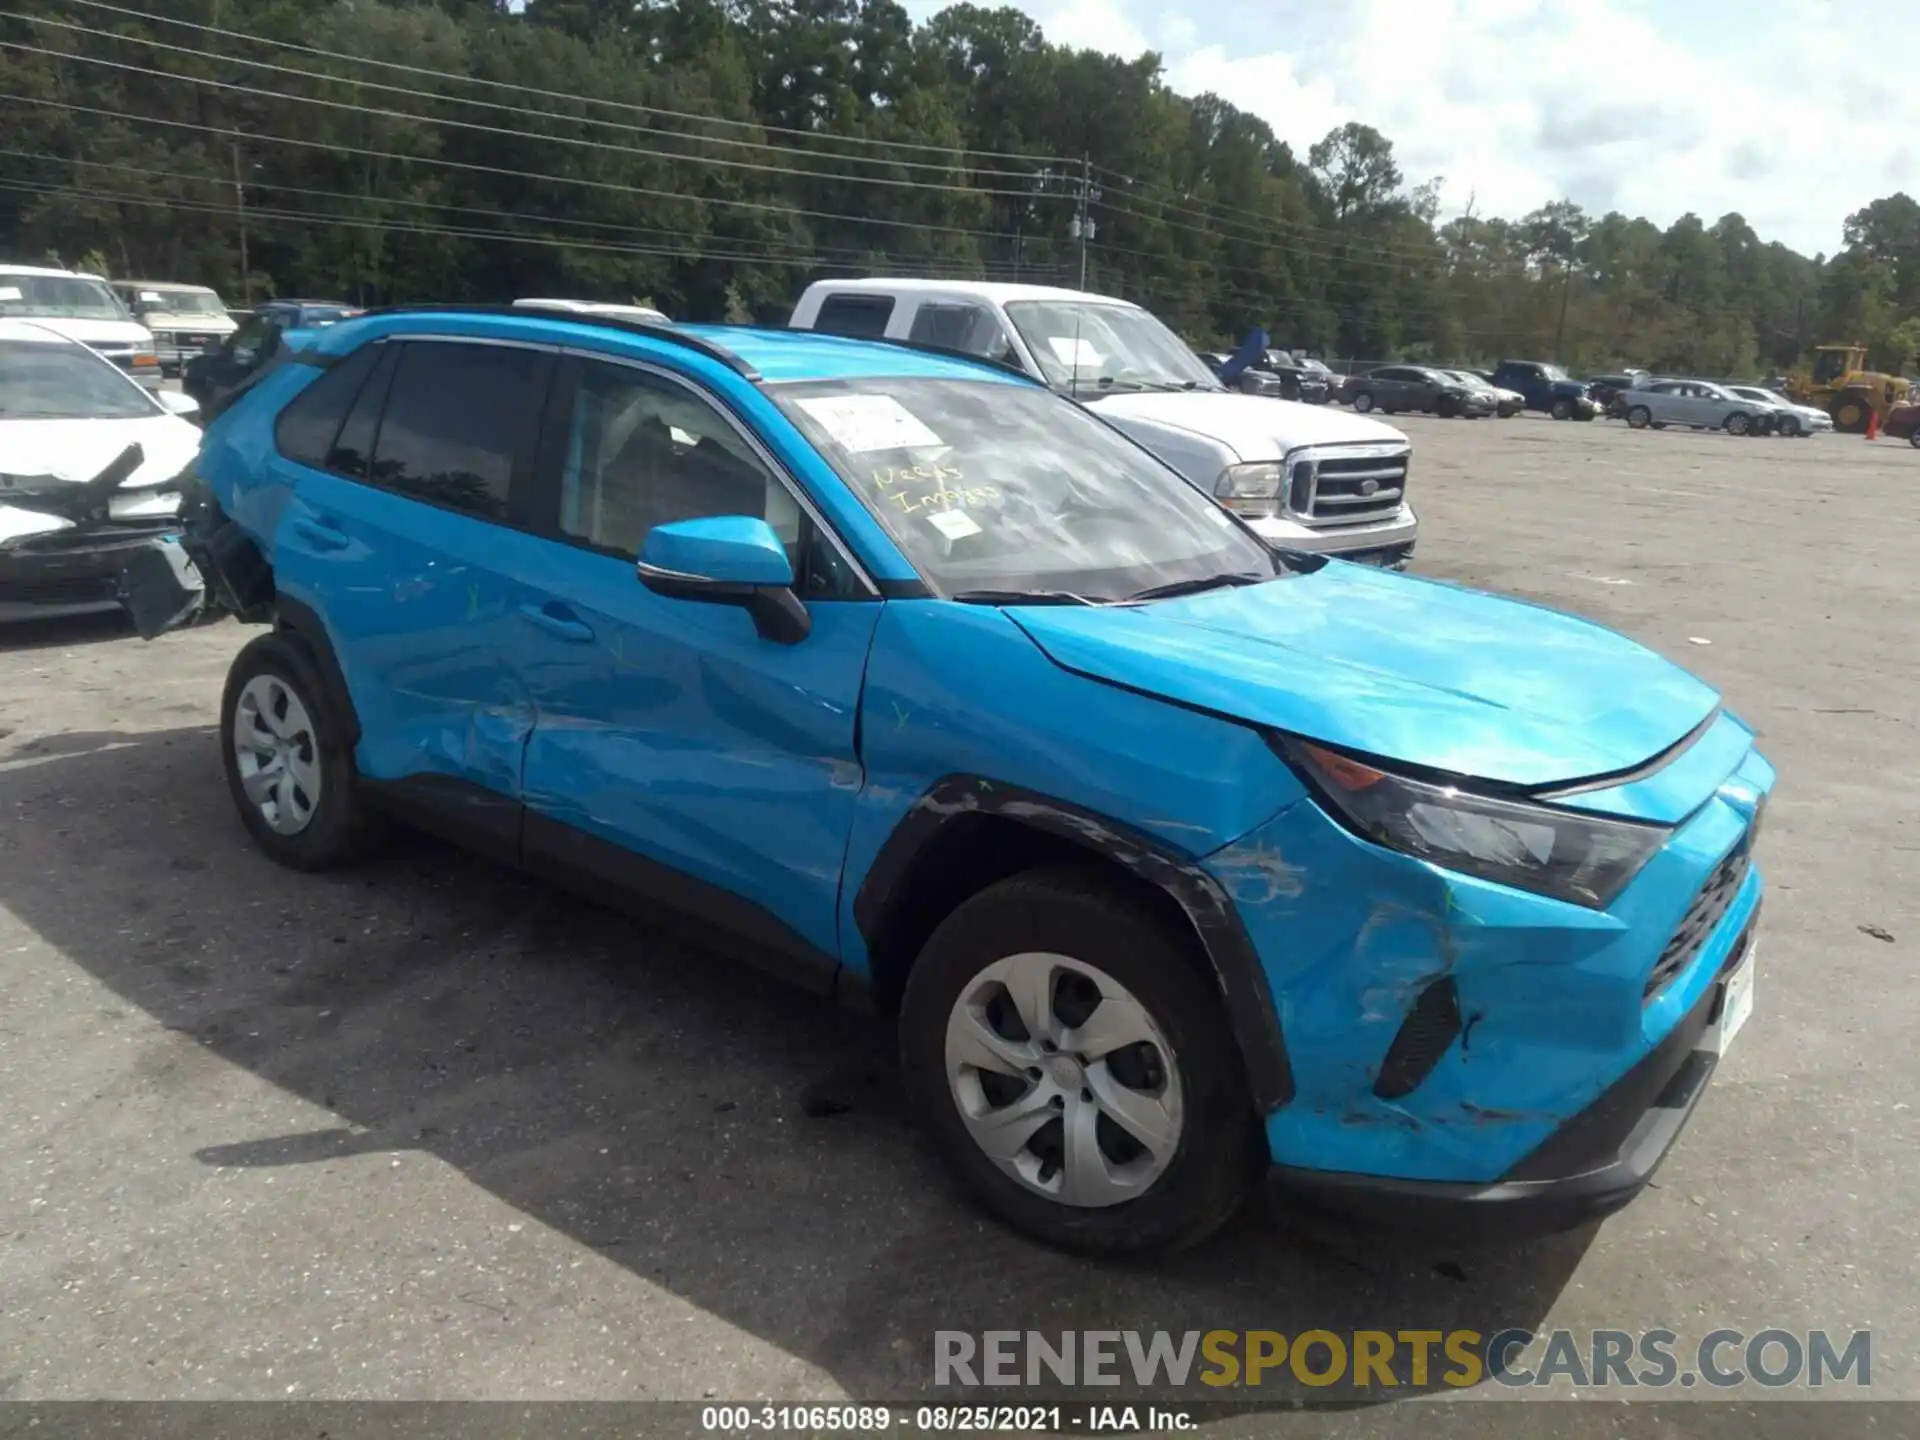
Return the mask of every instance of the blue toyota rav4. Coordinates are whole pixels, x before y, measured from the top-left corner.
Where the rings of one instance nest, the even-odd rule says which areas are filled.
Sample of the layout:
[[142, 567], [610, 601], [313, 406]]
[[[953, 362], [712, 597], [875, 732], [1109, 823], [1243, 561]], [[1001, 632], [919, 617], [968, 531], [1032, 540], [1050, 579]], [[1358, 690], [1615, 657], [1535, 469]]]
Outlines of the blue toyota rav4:
[[1228, 511], [1072, 402], [986, 363], [907, 347], [794, 332], [668, 326], [453, 308], [377, 313], [302, 335], [208, 432], [187, 552], [221, 605], [274, 626], [237, 655], [222, 703], [223, 749], [232, 796], [258, 845], [284, 864], [313, 869], [348, 859], [379, 817], [396, 817], [609, 900], [688, 917], [725, 947], [897, 1021], [905, 1080], [943, 1159], [992, 1211], [1047, 1242], [1094, 1253], [1172, 1246], [1205, 1236], [1263, 1176], [1293, 1196], [1443, 1228], [1562, 1229], [1629, 1201], [1669, 1149], [1752, 1002], [1756, 830], [1774, 773], [1712, 689], [1637, 644], [1571, 616], [1446, 585], [1265, 547]]

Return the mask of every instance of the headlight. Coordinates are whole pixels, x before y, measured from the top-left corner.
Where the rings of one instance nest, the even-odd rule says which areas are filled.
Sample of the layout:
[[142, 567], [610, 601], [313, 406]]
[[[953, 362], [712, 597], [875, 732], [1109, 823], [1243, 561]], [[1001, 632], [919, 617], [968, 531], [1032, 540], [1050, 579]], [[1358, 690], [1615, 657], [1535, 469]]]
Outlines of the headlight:
[[1398, 775], [1301, 740], [1284, 740], [1281, 746], [1336, 820], [1371, 842], [1446, 868], [1595, 909], [1605, 909], [1669, 837], [1667, 827], [1551, 808], [1525, 800], [1492, 797]]
[[1267, 518], [1275, 513], [1286, 473], [1284, 464], [1277, 462], [1261, 462], [1227, 467], [1216, 484], [1215, 496], [1225, 507], [1247, 518]]

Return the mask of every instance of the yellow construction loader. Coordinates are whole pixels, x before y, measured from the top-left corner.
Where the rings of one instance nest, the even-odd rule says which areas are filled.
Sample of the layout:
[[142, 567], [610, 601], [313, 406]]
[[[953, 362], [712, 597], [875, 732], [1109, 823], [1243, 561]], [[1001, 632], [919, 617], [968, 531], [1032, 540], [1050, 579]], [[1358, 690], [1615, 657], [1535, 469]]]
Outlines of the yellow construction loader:
[[1786, 393], [1798, 403], [1813, 405], [1829, 411], [1837, 432], [1858, 434], [1866, 432], [1870, 413], [1883, 423], [1891, 409], [1907, 397], [1908, 382], [1896, 376], [1865, 370], [1866, 348], [1859, 345], [1826, 345], [1816, 347], [1814, 364], [1810, 373], [1795, 372], [1786, 379]]

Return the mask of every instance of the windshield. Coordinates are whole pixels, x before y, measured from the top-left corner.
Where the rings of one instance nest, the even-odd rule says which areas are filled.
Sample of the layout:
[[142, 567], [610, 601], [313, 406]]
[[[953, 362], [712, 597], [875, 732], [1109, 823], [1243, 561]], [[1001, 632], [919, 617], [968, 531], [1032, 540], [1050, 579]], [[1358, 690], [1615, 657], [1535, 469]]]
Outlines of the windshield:
[[1219, 577], [1271, 578], [1277, 571], [1274, 556], [1219, 506], [1143, 449], [1076, 406], [1038, 387], [986, 381], [914, 379], [817, 382], [772, 387], [775, 399], [876, 517], [935, 591], [950, 596], [972, 592], [1068, 592], [1068, 597], [1118, 601], [1150, 587], [1204, 583]]
[[115, 321], [127, 321], [132, 317], [106, 284], [100, 281], [70, 276], [45, 276], [0, 273], [0, 316], [24, 316]]
[[1151, 314], [1130, 306], [1069, 300], [1014, 301], [1005, 306], [1007, 314], [1037, 360], [1049, 384], [1078, 395], [1137, 390], [1218, 390], [1220, 382], [1179, 338]]
[[57, 419], [140, 419], [156, 414], [156, 407], [146, 394], [111, 365], [80, 346], [18, 341], [0, 341], [0, 420]]
[[151, 309], [174, 314], [219, 316], [227, 314], [226, 307], [215, 293], [201, 291], [141, 288], [134, 293], [136, 301]]
[[1545, 364], [1540, 367], [1545, 378], [1551, 381], [1566, 381], [1570, 379], [1568, 372], [1563, 367], [1553, 364]]

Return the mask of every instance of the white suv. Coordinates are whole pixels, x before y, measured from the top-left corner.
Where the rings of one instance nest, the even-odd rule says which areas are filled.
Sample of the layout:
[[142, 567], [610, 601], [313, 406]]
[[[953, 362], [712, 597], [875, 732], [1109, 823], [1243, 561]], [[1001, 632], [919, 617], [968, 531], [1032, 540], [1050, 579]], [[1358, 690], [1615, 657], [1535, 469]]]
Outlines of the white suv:
[[880, 278], [816, 282], [802, 294], [789, 328], [927, 344], [1010, 364], [1081, 402], [1245, 518], [1268, 543], [1401, 567], [1412, 555], [1419, 523], [1405, 496], [1412, 447], [1405, 434], [1387, 424], [1327, 408], [1227, 391], [1189, 348], [1152, 314], [1129, 302], [1073, 290], [1018, 284]]
[[0, 264], [0, 317], [30, 319], [46, 329], [88, 346], [152, 391], [161, 388], [162, 376], [152, 333], [134, 318], [102, 277], [63, 270]]

